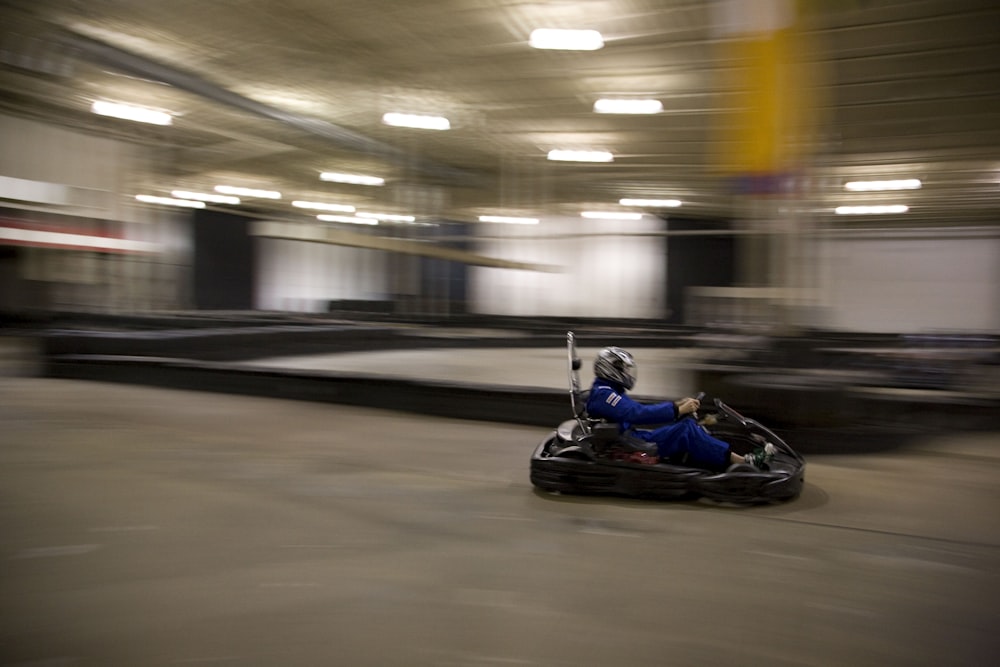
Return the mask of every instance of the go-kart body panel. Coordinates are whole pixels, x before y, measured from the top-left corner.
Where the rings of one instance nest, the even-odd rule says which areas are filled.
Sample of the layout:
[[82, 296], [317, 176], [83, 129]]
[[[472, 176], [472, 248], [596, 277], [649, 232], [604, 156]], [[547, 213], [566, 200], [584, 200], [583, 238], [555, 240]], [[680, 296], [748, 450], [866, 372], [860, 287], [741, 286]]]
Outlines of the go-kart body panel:
[[784, 501], [797, 497], [803, 487], [805, 463], [779, 452], [766, 471], [738, 469], [722, 473], [667, 463], [642, 463], [591, 456], [582, 448], [560, 440], [558, 430], [553, 430], [536, 447], [531, 460], [531, 482], [537, 488], [552, 492], [587, 495], [612, 495], [654, 499], [669, 499], [703, 497], [722, 502], [746, 504]]

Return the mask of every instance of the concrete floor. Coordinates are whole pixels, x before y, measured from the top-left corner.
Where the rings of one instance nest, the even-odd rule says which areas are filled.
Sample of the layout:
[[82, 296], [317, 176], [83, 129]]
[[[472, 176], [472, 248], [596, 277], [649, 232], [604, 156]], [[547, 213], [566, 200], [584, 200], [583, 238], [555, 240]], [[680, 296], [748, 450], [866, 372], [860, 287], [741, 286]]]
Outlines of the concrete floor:
[[[568, 356], [564, 348], [515, 348], [419, 349], [275, 357], [252, 360], [240, 364], [273, 369], [306, 370], [319, 370], [398, 378], [417, 378], [430, 381], [443, 381], [493, 385], [568, 389]], [[693, 348], [630, 348], [637, 361], [638, 379], [635, 391], [639, 395], [674, 398], [698, 393], [693, 385], [693, 373], [689, 370], [700, 351]], [[593, 378], [592, 364], [599, 348], [582, 347], [577, 351], [584, 364], [580, 372], [581, 382], [588, 387]]]
[[971, 433], [945, 439], [929, 436], [891, 453], [810, 458], [803, 497], [785, 505], [733, 509], [696, 502], [661, 503], [537, 494], [528, 481], [529, 456], [546, 429], [432, 418], [329, 405], [87, 382], [0, 376], [0, 659], [3, 665], [400, 665], [470, 666], [745, 665], [994, 665], [1000, 644], [1000, 435]]

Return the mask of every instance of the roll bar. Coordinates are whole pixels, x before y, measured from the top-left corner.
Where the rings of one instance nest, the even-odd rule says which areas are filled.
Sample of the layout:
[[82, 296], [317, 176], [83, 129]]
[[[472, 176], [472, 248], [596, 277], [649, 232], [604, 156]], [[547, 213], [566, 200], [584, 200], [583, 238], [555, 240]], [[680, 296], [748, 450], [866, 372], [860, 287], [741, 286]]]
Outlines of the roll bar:
[[570, 401], [573, 414], [581, 428], [585, 432], [587, 432], [587, 426], [581, 418], [582, 406], [578, 406], [578, 400], [580, 399], [581, 389], [579, 372], [582, 364], [577, 352], [575, 334], [570, 330], [567, 334], [567, 347], [570, 393]]

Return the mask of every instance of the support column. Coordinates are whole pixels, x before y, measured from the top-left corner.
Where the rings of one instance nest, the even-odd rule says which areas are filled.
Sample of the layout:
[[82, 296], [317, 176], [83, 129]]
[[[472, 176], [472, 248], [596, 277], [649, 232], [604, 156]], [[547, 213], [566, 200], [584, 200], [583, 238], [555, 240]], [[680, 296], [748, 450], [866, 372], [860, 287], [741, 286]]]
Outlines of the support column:
[[756, 314], [756, 325], [765, 320], [786, 329], [800, 319], [795, 312], [801, 304], [804, 291], [813, 285], [806, 262], [809, 223], [801, 214], [808, 194], [805, 186], [817, 123], [814, 92], [819, 86], [802, 43], [799, 4], [793, 0], [722, 0], [716, 4], [716, 21], [728, 77], [724, 90], [732, 101], [718, 134], [726, 152], [716, 155], [722, 178], [728, 179], [738, 203], [737, 279], [744, 292], [748, 312]]

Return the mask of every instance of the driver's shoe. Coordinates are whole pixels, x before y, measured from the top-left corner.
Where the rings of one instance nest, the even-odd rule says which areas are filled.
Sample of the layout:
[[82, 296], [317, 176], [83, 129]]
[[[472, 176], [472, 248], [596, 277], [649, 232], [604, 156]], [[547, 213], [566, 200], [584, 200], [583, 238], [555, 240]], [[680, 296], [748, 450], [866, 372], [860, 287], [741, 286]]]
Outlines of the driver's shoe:
[[763, 447], [757, 449], [752, 453], [745, 455], [744, 460], [749, 464], [754, 466], [755, 468], [763, 470], [767, 469], [767, 465], [774, 457], [777, 450], [775, 446], [769, 442], [765, 442]]

